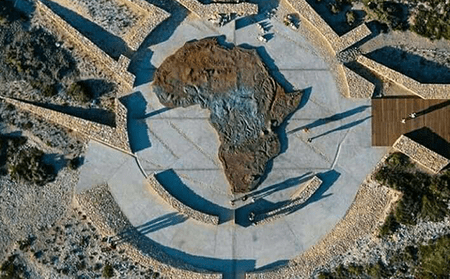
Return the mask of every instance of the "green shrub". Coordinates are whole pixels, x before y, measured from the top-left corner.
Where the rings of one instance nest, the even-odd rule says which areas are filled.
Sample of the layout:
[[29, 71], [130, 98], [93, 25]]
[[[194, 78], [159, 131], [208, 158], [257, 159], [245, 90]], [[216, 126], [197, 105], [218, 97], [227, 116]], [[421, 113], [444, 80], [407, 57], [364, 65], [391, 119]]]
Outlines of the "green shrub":
[[22, 149], [15, 153], [11, 154], [14, 151], [10, 150], [9, 152], [8, 169], [10, 175], [12, 179], [19, 182], [24, 181], [36, 184], [37, 185], [42, 186], [49, 182], [55, 180], [56, 174], [53, 166], [45, 163], [43, 160], [44, 153], [40, 150], [34, 147], [27, 149]]
[[402, 197], [394, 210], [394, 213], [389, 215], [380, 230], [379, 236], [384, 236], [392, 234], [398, 226], [398, 224], [415, 225], [419, 218], [436, 222], [444, 219], [450, 212], [447, 206], [450, 194], [450, 175], [447, 173], [440, 175], [431, 176], [418, 170], [405, 155], [399, 153], [395, 153], [386, 159], [385, 165], [381, 167], [374, 176], [376, 180], [385, 185], [403, 193]]
[[110, 264], [106, 263], [103, 269], [102, 276], [106, 278], [112, 278], [115, 274], [114, 269]]
[[90, 102], [94, 97], [94, 95], [91, 89], [85, 82], [81, 81], [77, 81], [77, 82], [71, 84], [67, 91], [67, 94], [73, 98], [74, 100], [84, 102]]
[[399, 226], [399, 224], [397, 221], [393, 213], [389, 214], [384, 223], [381, 227], [380, 230], [379, 235], [382, 236], [390, 235], [396, 231]]
[[417, 278], [447, 278], [450, 273], [450, 235], [447, 235], [434, 241], [430, 241], [429, 245], [424, 245], [419, 247], [419, 251], [421, 259], [420, 262], [420, 267], [417, 271]]

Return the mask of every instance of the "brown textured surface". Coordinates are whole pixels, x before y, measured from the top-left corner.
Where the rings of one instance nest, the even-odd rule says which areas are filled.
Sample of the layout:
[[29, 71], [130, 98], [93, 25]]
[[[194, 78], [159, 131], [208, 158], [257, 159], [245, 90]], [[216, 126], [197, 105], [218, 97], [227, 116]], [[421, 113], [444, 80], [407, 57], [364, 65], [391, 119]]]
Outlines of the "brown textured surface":
[[[402, 135], [416, 130], [425, 127], [430, 129], [445, 140], [450, 142], [450, 127], [449, 123], [450, 115], [450, 100], [426, 100], [414, 97], [410, 98], [399, 97], [397, 98], [382, 98], [372, 99], [372, 146], [391, 146]], [[402, 118], [406, 118], [413, 112], [417, 113], [417, 117], [413, 119], [408, 119], [405, 124], [401, 123]]]
[[266, 170], [267, 162], [280, 153], [280, 142], [277, 135], [273, 130], [281, 124], [299, 105], [301, 98], [301, 92], [285, 93], [284, 89], [270, 76], [263, 63], [255, 50], [249, 50], [236, 47], [229, 49], [220, 46], [215, 39], [203, 39], [203, 40], [187, 43], [173, 55], [167, 58], [155, 73], [154, 81], [155, 91], [162, 104], [169, 107], [186, 107], [197, 103], [211, 111], [210, 122], [219, 134], [221, 145], [219, 149], [219, 157], [222, 162], [226, 176], [234, 192], [246, 192], [256, 188]]

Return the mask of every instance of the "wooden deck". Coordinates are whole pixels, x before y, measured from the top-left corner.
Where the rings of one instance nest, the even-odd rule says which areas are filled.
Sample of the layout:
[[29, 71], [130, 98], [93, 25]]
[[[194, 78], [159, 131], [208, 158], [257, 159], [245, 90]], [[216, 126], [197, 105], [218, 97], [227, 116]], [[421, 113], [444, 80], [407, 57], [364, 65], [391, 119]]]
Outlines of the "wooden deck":
[[[422, 141], [443, 141], [450, 142], [450, 100], [428, 100], [412, 97], [407, 98], [401, 97], [381, 98], [372, 99], [372, 146], [392, 146], [399, 136], [412, 132], [417, 134], [417, 130], [422, 128], [428, 132], [421, 134]], [[405, 124], [401, 123], [402, 118], [406, 118], [413, 112], [417, 114], [416, 118], [412, 119], [407, 119]], [[438, 140], [429, 138], [429, 135], [434, 133]], [[428, 143], [432, 146], [432, 142]]]

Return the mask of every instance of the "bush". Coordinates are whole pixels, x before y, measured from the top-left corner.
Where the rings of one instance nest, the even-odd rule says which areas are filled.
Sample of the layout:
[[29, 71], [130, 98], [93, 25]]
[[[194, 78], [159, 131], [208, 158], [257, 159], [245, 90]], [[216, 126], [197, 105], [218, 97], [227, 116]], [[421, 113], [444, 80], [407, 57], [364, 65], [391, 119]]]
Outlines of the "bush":
[[78, 81], [76, 82], [71, 84], [67, 91], [67, 94], [73, 98], [74, 100], [84, 102], [90, 102], [94, 97], [94, 95], [90, 87], [83, 81]]
[[24, 181], [36, 184], [37, 185], [42, 186], [49, 182], [54, 180], [56, 176], [55, 171], [53, 166], [46, 164], [43, 160], [44, 153], [40, 150], [34, 147], [27, 149], [22, 149], [15, 153], [8, 156], [11, 158], [8, 163], [8, 170], [10, 175], [13, 180], [20, 182]]
[[428, 245], [424, 245], [419, 247], [419, 253], [421, 258], [420, 263], [420, 267], [417, 272], [418, 278], [447, 278], [450, 273], [450, 252], [450, 234], [440, 238], [435, 241], [431, 241]]
[[411, 225], [415, 225], [419, 218], [436, 222], [444, 219], [450, 212], [447, 206], [450, 194], [450, 175], [447, 174], [431, 176], [416, 169], [407, 157], [400, 153], [396, 153], [387, 158], [386, 162], [374, 176], [376, 180], [385, 185], [403, 193], [402, 197], [394, 210], [394, 213], [389, 215], [380, 230], [379, 236], [390, 235], [395, 231], [399, 224]]
[[381, 227], [380, 230], [379, 235], [382, 236], [390, 235], [394, 232], [396, 231], [399, 226], [399, 224], [396, 219], [393, 213], [389, 214], [384, 223]]
[[110, 264], [106, 263], [103, 269], [102, 276], [106, 278], [112, 278], [114, 275], [115, 274], [114, 269]]
[[356, 21], [356, 13], [353, 11], [352, 10], [348, 11], [345, 15], [346, 17], [346, 21], [349, 26], [353, 26]]

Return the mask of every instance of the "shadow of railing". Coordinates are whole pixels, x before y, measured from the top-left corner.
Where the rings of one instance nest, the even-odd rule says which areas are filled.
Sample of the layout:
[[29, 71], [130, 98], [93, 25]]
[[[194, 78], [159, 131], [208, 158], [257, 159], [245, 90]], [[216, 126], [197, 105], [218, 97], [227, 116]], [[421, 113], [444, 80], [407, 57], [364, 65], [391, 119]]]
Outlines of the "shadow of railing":
[[170, 193], [173, 197], [185, 205], [199, 212], [214, 216], [219, 216], [219, 224], [224, 223], [231, 220], [233, 215], [231, 210], [227, 208], [218, 205], [204, 198], [196, 193], [187, 186], [180, 178], [173, 169], [170, 169], [159, 173], [155, 175], [156, 180], [164, 187], [166, 191]]

